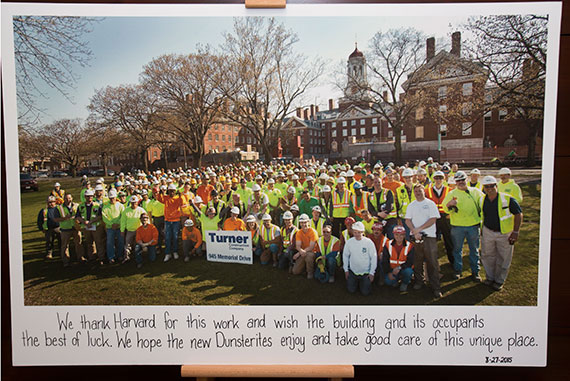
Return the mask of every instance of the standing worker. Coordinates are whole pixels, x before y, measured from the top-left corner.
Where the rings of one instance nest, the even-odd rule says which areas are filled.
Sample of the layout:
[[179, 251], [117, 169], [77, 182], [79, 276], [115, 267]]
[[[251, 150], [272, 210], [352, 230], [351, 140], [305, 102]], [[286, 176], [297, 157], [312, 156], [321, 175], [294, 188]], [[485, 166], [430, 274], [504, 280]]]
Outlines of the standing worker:
[[516, 199], [508, 194], [498, 191], [496, 179], [491, 176], [487, 176], [483, 179], [482, 184], [486, 195], [481, 198], [480, 203], [482, 214], [482, 241], [481, 260], [486, 272], [486, 279], [484, 283], [490, 286], [497, 291], [501, 290], [508, 274], [513, 255], [514, 243], [518, 240], [519, 232], [523, 217], [521, 208]]

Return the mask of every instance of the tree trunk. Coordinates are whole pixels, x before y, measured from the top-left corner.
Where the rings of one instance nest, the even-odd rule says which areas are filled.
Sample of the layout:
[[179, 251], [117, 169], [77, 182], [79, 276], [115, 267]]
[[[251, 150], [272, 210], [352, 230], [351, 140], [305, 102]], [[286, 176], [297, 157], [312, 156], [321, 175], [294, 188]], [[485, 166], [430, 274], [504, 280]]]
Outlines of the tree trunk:
[[269, 147], [265, 144], [263, 144], [262, 147], [264, 155], [264, 161], [267, 165], [268, 164], [271, 162], [272, 158], [271, 147]]
[[193, 164], [192, 164], [194, 168], [199, 168], [201, 167], [201, 163], [202, 157], [203, 156], [201, 151], [199, 152], [193, 152], [192, 154]]
[[105, 177], [107, 174], [107, 156], [104, 152], [102, 155], [102, 163], [104, 174]]
[[527, 156], [527, 166], [531, 167], [532, 166], [536, 165], [536, 142], [538, 135], [538, 130], [537, 126], [539, 121], [533, 121], [527, 120], [526, 122], [529, 132], [529, 136]]
[[142, 153], [144, 160], [145, 172], [148, 173], [149, 165], [148, 160], [147, 149], [145, 148]]
[[397, 166], [398, 165], [402, 165], [402, 153], [401, 136], [401, 132], [400, 128], [394, 129], [395, 139], [394, 145], [395, 149], [395, 156], [394, 160]]

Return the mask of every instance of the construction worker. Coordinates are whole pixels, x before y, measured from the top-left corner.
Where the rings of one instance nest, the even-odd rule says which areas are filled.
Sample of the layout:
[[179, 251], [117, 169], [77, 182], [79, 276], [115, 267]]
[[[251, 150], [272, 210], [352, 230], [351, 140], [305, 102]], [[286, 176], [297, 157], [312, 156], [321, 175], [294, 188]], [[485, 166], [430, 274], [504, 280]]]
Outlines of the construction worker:
[[523, 202], [523, 197], [522, 192], [519, 186], [511, 177], [511, 170], [508, 168], [501, 168], [498, 173], [501, 180], [497, 185], [499, 192], [506, 193], [510, 195], [516, 199], [519, 204]]
[[278, 267], [278, 261], [279, 251], [281, 244], [280, 228], [272, 223], [270, 215], [266, 213], [262, 217], [262, 224], [260, 228], [260, 246], [262, 250], [260, 257], [260, 261], [262, 265], [268, 264], [271, 258], [273, 261], [273, 267]]
[[389, 286], [397, 287], [400, 282], [400, 291], [405, 292], [412, 279], [414, 258], [414, 244], [405, 240], [406, 235], [406, 231], [403, 226], [396, 226], [393, 231], [394, 239], [387, 242], [383, 249], [382, 258], [382, 269], [385, 274], [384, 283]]
[[330, 283], [334, 283], [335, 279], [335, 272], [338, 265], [339, 267], [341, 263], [340, 250], [340, 240], [332, 235], [332, 225], [325, 225], [322, 229], [322, 234], [318, 239], [314, 249], [316, 258], [315, 260], [317, 265], [315, 269], [315, 278], [320, 278], [320, 274], [316, 274], [319, 270], [318, 261], [319, 263], [319, 258], [324, 258], [324, 263], [325, 275], [324, 279]]
[[137, 228], [136, 233], [135, 260], [139, 269], [143, 266], [142, 254], [147, 252], [149, 261], [153, 263], [156, 259], [156, 245], [158, 241], [158, 231], [154, 225], [150, 223], [150, 216], [145, 212], [143, 212], [140, 217], [141, 225]]
[[450, 215], [451, 233], [453, 243], [454, 261], [453, 265], [454, 269], [454, 279], [460, 279], [463, 265], [462, 258], [462, 249], [464, 241], [467, 241], [469, 248], [469, 258], [472, 279], [476, 282], [480, 282], [481, 278], [479, 274], [479, 228], [481, 220], [481, 214], [479, 200], [484, 194], [476, 188], [471, 188], [467, 187], [467, 175], [462, 171], [458, 171], [454, 177], [456, 184], [456, 188], [449, 192], [443, 202], [445, 212]]
[[291, 272], [295, 275], [306, 273], [307, 275], [307, 279], [313, 279], [314, 275], [315, 253], [314, 251], [316, 242], [318, 239], [317, 231], [310, 227], [310, 218], [305, 214], [300, 214], [299, 221], [300, 227], [295, 236], [295, 243], [296, 253], [292, 255], [293, 265]]
[[518, 239], [523, 217], [522, 210], [515, 197], [498, 191], [496, 178], [487, 175], [482, 182], [485, 194], [480, 201], [480, 206], [482, 214], [482, 233], [481, 260], [486, 273], [486, 279], [484, 283], [497, 291], [501, 290], [506, 280], [513, 256], [514, 244]]
[[135, 253], [135, 247], [137, 242], [136, 238], [137, 230], [141, 225], [141, 216], [147, 212], [142, 207], [138, 206], [139, 200], [138, 196], [132, 195], [129, 202], [130, 206], [125, 208], [121, 215], [120, 229], [123, 235], [124, 243], [124, 254], [121, 263], [125, 263], [130, 260], [130, 255]]
[[63, 266], [67, 268], [70, 264], [69, 245], [71, 239], [73, 239], [75, 250], [76, 259], [80, 263], [85, 261], [83, 253], [84, 253], [82, 244], [80, 228], [75, 219], [79, 206], [79, 204], [73, 202], [73, 196], [68, 192], [64, 197], [64, 203], [57, 206], [57, 210], [53, 220], [59, 223], [61, 240], [61, 255]]
[[447, 257], [450, 264], [453, 265], [454, 260], [453, 251], [453, 243], [451, 233], [450, 217], [446, 212], [444, 208], [443, 202], [451, 188], [445, 186], [444, 181], [445, 176], [443, 172], [439, 171], [435, 171], [433, 177], [433, 184], [426, 189], [426, 197], [433, 201], [437, 206], [440, 216], [436, 221], [436, 235], [443, 238], [445, 248]]
[[121, 258], [123, 257], [124, 249], [124, 243], [120, 228], [121, 216], [125, 208], [124, 205], [117, 201], [117, 192], [115, 189], [111, 189], [108, 194], [109, 202], [103, 205], [102, 212], [101, 212], [103, 224], [106, 229], [106, 252], [109, 265], [110, 264], [114, 264], [117, 256]]
[[377, 253], [374, 243], [368, 238], [364, 236], [364, 225], [360, 222], [355, 222], [352, 226], [354, 236], [347, 241], [343, 249], [343, 267], [347, 284], [347, 288], [350, 293], [355, 293], [359, 288], [362, 295], [369, 295], [371, 291], [371, 286], [373, 282], [377, 266]]
[[100, 265], [104, 265], [104, 251], [102, 247], [103, 243], [96, 235], [97, 228], [101, 219], [102, 206], [98, 203], [93, 201], [95, 193], [92, 189], [85, 192], [86, 202], [79, 205], [75, 218], [81, 226], [84, 246], [86, 246], [86, 255], [88, 260], [96, 260], [96, 255]]
[[282, 246], [278, 258], [279, 268], [284, 269], [289, 267], [293, 253], [295, 238], [294, 236], [298, 229], [293, 223], [293, 215], [290, 211], [286, 211], [282, 216], [283, 222], [283, 226], [280, 231], [281, 241]]
[[368, 210], [368, 193], [362, 191], [362, 183], [355, 181], [352, 185], [353, 190], [350, 197], [349, 208], [349, 215], [357, 221], [361, 221], [362, 217], [361, 212], [364, 210]]
[[45, 259], [52, 259], [56, 240], [58, 242], [58, 246], [60, 249], [61, 245], [59, 223], [55, 221], [57, 212], [56, 203], [56, 198], [53, 196], [48, 196], [47, 201], [47, 206], [39, 211], [37, 218], [37, 223], [38, 229], [45, 234], [45, 246], [46, 252]]
[[479, 181], [479, 177], [481, 174], [480, 170], [476, 168], [475, 168], [470, 171], [470, 179], [468, 185], [468, 187], [473, 187], [478, 189], [482, 191], [482, 186], [480, 182]]
[[184, 228], [182, 230], [182, 238], [184, 258], [184, 262], [189, 262], [191, 256], [202, 256], [202, 233], [196, 228], [193, 219], [187, 219], [184, 224]]
[[397, 216], [396, 207], [392, 191], [382, 186], [382, 181], [379, 176], [375, 176], [373, 180], [373, 187], [368, 196], [368, 209], [372, 217], [381, 221], [385, 221], [386, 223], [383, 229], [385, 234], [390, 238], [393, 238], [392, 233], [393, 228], [397, 223]]
[[311, 227], [316, 230], [319, 237], [322, 236], [322, 230], [326, 222], [326, 220], [322, 217], [321, 216], [321, 208], [317, 205], [312, 208], [311, 212], [311, 216], [312, 216], [310, 220], [311, 224]]
[[[174, 184], [168, 185], [165, 195], [163, 188], [159, 193], [155, 191], [154, 196], [156, 200], [164, 204], [165, 228], [165, 237], [166, 245], [164, 262], [168, 262], [171, 258], [178, 259], [178, 234], [180, 230], [181, 207], [183, 201]], [[207, 183], [205, 187], [210, 186]]]
[[433, 293], [436, 298], [440, 298], [442, 294], [440, 289], [439, 266], [437, 249], [436, 226], [436, 221], [440, 216], [436, 203], [425, 197], [424, 185], [420, 183], [414, 185], [415, 200], [411, 202], [406, 211], [406, 223], [410, 231], [410, 235], [415, 243], [414, 272], [415, 279], [414, 290], [420, 290], [424, 284], [424, 260], [427, 265], [427, 277]]
[[398, 215], [406, 231], [406, 237], [409, 238], [409, 229], [406, 224], [403, 224], [403, 221], [405, 218], [407, 207], [415, 198], [413, 190], [413, 181], [412, 179], [414, 175], [413, 170], [409, 168], [405, 168], [402, 173], [402, 177], [405, 183], [396, 190], [397, 211]]
[[350, 194], [349, 190], [345, 188], [346, 183], [346, 179], [343, 177], [339, 177], [337, 181], [337, 186], [336, 190], [332, 193], [333, 201], [333, 210], [332, 214], [333, 220], [333, 235], [340, 236], [342, 225], [345, 219], [349, 216], [350, 212]]
[[56, 203], [57, 205], [61, 205], [63, 203], [64, 199], [65, 192], [66, 191], [61, 188], [61, 184], [57, 181], [54, 185], [54, 187], [50, 193], [50, 196], [52, 196], [56, 199]]

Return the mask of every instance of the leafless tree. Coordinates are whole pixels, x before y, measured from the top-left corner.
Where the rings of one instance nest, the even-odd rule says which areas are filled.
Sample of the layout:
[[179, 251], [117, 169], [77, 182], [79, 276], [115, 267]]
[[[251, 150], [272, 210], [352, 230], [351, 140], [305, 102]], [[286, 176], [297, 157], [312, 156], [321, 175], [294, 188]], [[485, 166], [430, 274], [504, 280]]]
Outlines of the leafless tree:
[[489, 110], [495, 108], [503, 108], [513, 110], [511, 114], [523, 120], [529, 132], [528, 165], [535, 165], [536, 140], [542, 123], [544, 108], [544, 101], [547, 49], [548, 17], [540, 15], [497, 15], [495, 16], [471, 17], [463, 27], [472, 34], [471, 43], [467, 45], [468, 53], [472, 59], [484, 66], [489, 72], [489, 79], [490, 95], [487, 99], [485, 106]]
[[213, 124], [222, 122], [221, 111], [226, 103], [225, 98], [220, 91], [222, 57], [212, 53], [208, 47], [199, 47], [196, 53], [185, 55], [164, 55], [153, 60], [144, 67], [141, 77], [143, 85], [146, 91], [154, 94], [159, 98], [161, 112], [157, 116], [163, 129], [175, 135], [193, 157], [193, 165], [199, 167], [204, 153], [204, 137], [209, 129]]
[[54, 88], [71, 101], [70, 90], [74, 88], [78, 75], [74, 69], [74, 65], [87, 66], [92, 57], [92, 53], [88, 46], [88, 42], [84, 40], [85, 35], [91, 32], [94, 23], [101, 19], [86, 17], [36, 16], [14, 16], [13, 20], [14, 38], [14, 48], [16, 68], [17, 97], [19, 104], [19, 119], [22, 124], [31, 125], [38, 122], [43, 111], [37, 105], [37, 97], [46, 97], [44, 86]]
[[138, 148], [138, 152], [144, 161], [144, 167], [147, 172], [149, 167], [147, 151], [150, 147], [154, 145], [155, 134], [158, 127], [158, 117], [159, 109], [158, 98], [151, 92], [149, 92], [140, 85], [125, 85], [116, 87], [107, 87], [96, 91], [95, 95], [91, 99], [88, 108], [91, 113], [90, 118], [93, 121], [110, 128], [115, 127], [120, 129], [125, 132]]
[[385, 32], [380, 31], [375, 34], [371, 40], [367, 54], [367, 63], [370, 75], [366, 83], [358, 83], [358, 86], [362, 86], [371, 101], [371, 107], [385, 119], [393, 130], [396, 162], [401, 162], [402, 157], [401, 134], [407, 120], [414, 111], [423, 101], [421, 92], [411, 95], [406, 95], [405, 101], [401, 97], [402, 90], [413, 86], [420, 81], [419, 77], [414, 75], [425, 61], [424, 46], [425, 39], [422, 33], [412, 28], [405, 29], [391, 29]]
[[325, 69], [320, 61], [308, 62], [306, 57], [293, 51], [298, 38], [295, 33], [287, 29], [273, 18], [247, 17], [245, 18], [235, 18], [233, 33], [225, 33], [225, 42], [222, 46], [224, 58], [224, 74], [223, 93], [230, 101], [231, 106], [224, 113], [229, 120], [251, 132], [255, 141], [260, 143], [266, 163], [272, 159], [272, 150], [277, 144], [284, 120], [293, 110], [293, 104], [302, 98], [308, 89], [315, 85]]

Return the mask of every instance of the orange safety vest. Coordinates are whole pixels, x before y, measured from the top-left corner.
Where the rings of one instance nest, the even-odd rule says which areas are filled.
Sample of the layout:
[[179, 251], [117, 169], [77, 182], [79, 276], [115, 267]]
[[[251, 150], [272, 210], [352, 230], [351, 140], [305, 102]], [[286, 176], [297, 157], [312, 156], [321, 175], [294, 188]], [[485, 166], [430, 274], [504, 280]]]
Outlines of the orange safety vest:
[[406, 244], [400, 252], [398, 252], [394, 248], [393, 244], [394, 240], [390, 240], [387, 245], [388, 252], [390, 256], [390, 265], [392, 269], [396, 268], [396, 267], [400, 266], [406, 262], [408, 254], [413, 246], [413, 244], [407, 241]]
[[446, 186], [443, 186], [443, 190], [440, 197], [438, 198], [434, 190], [433, 189], [433, 185], [426, 188], [426, 194], [427, 198], [433, 201], [437, 206], [440, 213], [445, 213], [445, 211], [443, 205], [443, 201], [447, 195], [450, 189]]
[[351, 197], [352, 204], [356, 214], [357, 214], [359, 217], [362, 210], [368, 209], [368, 192], [361, 192], [361, 197], [360, 204], [357, 204], [357, 198], [356, 194], [352, 194]]

